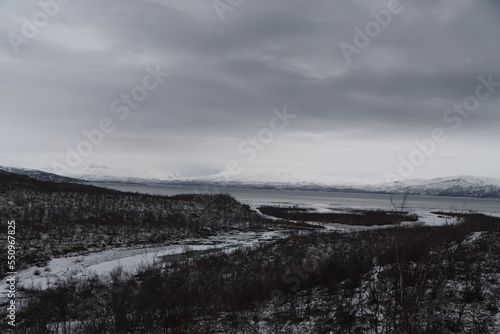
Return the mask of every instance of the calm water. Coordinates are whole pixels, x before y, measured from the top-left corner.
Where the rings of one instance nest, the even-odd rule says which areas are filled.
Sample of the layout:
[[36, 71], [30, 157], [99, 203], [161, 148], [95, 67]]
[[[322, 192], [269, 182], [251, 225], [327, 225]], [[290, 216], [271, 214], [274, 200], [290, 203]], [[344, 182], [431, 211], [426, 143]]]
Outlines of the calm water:
[[[370, 209], [390, 209], [390, 195], [382, 194], [347, 193], [310, 191], [267, 190], [239, 188], [222, 188], [217, 188], [217, 192], [229, 193], [238, 200], [244, 203], [255, 206], [265, 204], [296, 205], [330, 209], [355, 208]], [[451, 197], [410, 196], [408, 208], [427, 211], [438, 210], [469, 210], [500, 215], [500, 199], [481, 199], [473, 198]], [[95, 184], [119, 190], [146, 193], [151, 194], [172, 195], [186, 193], [216, 192], [215, 188], [204, 189], [190, 186], [119, 184], [101, 184]], [[395, 200], [401, 197], [395, 196]]]

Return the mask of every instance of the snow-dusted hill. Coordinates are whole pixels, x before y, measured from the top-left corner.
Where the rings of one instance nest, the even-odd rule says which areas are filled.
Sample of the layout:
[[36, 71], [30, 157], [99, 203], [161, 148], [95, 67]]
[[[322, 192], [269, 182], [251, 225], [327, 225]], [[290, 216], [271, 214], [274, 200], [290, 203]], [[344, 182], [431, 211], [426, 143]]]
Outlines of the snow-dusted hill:
[[129, 183], [154, 184], [166, 180], [182, 178], [182, 175], [166, 173], [155, 169], [147, 168], [143, 168], [139, 170], [135, 170], [119, 167], [112, 167], [101, 165], [88, 165], [86, 166], [81, 166], [67, 170], [56, 170], [49, 168], [45, 169], [45, 171], [59, 174], [69, 177], [92, 182], [106, 182]]
[[500, 198], [500, 180], [491, 178], [486, 178], [470, 176], [460, 176], [456, 177], [445, 177], [430, 179], [419, 179], [407, 180], [367, 187], [368, 191], [379, 191], [391, 193], [399, 193], [403, 192], [407, 189], [410, 194], [418, 195], [437, 196], [455, 196], [488, 198]]
[[0, 166], [0, 171], [4, 171], [10, 173], [28, 176], [34, 179], [42, 181], [65, 182], [77, 182], [82, 181], [77, 178], [63, 176], [53, 173], [46, 172], [38, 170], [23, 168], [8, 167]]

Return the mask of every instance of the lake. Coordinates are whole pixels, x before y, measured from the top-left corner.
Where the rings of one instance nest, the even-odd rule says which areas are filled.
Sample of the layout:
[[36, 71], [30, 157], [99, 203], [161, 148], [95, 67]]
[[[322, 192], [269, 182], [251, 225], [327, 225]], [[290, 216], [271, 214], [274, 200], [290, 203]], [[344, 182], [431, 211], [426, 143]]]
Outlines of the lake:
[[[113, 189], [151, 194], [172, 195], [187, 193], [219, 192], [228, 193], [241, 202], [256, 207], [264, 204], [269, 205], [295, 205], [316, 208], [320, 210], [330, 210], [351, 208], [356, 209], [390, 209], [390, 195], [384, 194], [350, 193], [314, 191], [269, 190], [265, 189], [233, 188], [222, 187], [205, 189], [192, 186], [156, 185], [122, 184], [110, 183], [93, 183], [94, 185], [107, 187]], [[408, 205], [408, 209], [430, 211], [437, 210], [450, 211], [475, 211], [483, 213], [489, 213], [500, 217], [500, 199], [487, 199], [458, 197], [416, 196], [410, 195]], [[402, 196], [394, 196], [397, 201]]]

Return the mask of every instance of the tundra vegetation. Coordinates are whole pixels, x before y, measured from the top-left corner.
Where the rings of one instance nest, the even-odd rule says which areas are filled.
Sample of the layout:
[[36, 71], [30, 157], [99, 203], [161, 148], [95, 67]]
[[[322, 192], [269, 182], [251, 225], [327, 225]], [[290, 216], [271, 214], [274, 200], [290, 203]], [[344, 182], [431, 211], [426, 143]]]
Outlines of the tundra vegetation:
[[[171, 197], [132, 194], [74, 184], [40, 182], [11, 175], [1, 175], [0, 191], [2, 216], [14, 217], [23, 228], [23, 261], [35, 263], [66, 254], [91, 251], [128, 243], [174, 242], [189, 236], [201, 237], [230, 229], [245, 230], [289, 229], [297, 226], [287, 238], [226, 251], [212, 252], [200, 257], [182, 257], [172, 262], [157, 262], [144, 266], [131, 275], [118, 266], [108, 275], [93, 275], [80, 279], [61, 281], [51, 289], [24, 288], [20, 293], [17, 327], [12, 332], [31, 334], [62, 333], [351, 333], [410, 333], [498, 333], [500, 329], [500, 218], [480, 214], [440, 213], [453, 218], [453, 223], [435, 227], [401, 223], [409, 213], [404, 213], [406, 200], [394, 204], [394, 210], [386, 213], [355, 213], [368, 221], [389, 218], [394, 228], [361, 230], [350, 233], [314, 228], [306, 224], [314, 213], [306, 210], [266, 208], [280, 218], [305, 221], [298, 225], [263, 218], [227, 195], [186, 195]], [[317, 216], [319, 222], [352, 222], [352, 217]]]

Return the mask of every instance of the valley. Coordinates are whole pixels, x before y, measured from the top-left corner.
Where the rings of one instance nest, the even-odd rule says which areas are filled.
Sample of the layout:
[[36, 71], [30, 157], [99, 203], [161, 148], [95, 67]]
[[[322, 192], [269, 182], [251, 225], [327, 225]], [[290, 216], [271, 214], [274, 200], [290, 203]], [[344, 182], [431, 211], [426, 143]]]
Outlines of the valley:
[[[369, 333], [431, 332], [444, 333], [459, 327], [471, 332], [496, 333], [500, 328], [500, 314], [496, 299], [500, 289], [500, 237], [500, 218], [495, 216], [495, 199], [475, 199], [466, 205], [459, 205], [463, 199], [409, 197], [378, 195], [239, 189], [234, 193], [182, 193], [183, 188], [141, 186], [151, 191], [136, 192], [138, 185], [112, 184], [105, 188], [75, 182], [38, 180], [25, 175], [0, 171], [0, 213], [16, 222], [17, 258], [16, 288], [17, 322], [23, 333], [72, 333], [157, 333], [275, 333], [362, 332]], [[0, 298], [3, 311], [11, 300], [5, 291]], [[8, 285], [7, 268], [2, 267], [2, 285]], [[449, 200], [455, 201], [457, 209], [449, 206]], [[150, 189], [161, 190], [169, 194], [159, 194]], [[2, 229], [7, 230], [6, 221], [2, 221]]]

